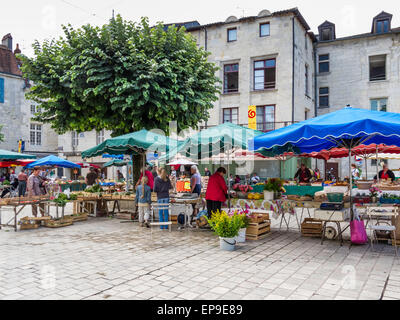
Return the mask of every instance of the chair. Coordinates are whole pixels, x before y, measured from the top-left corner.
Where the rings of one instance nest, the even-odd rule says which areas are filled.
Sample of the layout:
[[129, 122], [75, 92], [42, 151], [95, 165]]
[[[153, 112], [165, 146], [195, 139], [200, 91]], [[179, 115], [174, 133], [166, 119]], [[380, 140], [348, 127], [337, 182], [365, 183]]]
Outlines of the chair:
[[396, 218], [398, 214], [398, 207], [367, 207], [367, 215], [370, 222], [373, 216], [378, 217], [376, 225], [369, 225], [368, 227], [371, 231], [370, 242], [371, 240], [371, 249], [373, 252], [373, 243], [374, 241], [378, 242], [380, 240], [387, 240], [387, 238], [383, 238], [377, 233], [382, 232], [388, 232], [392, 234], [393, 240], [396, 256], [398, 256], [397, 248], [396, 233], [396, 226], [390, 225], [386, 221], [385, 224], [380, 224], [379, 217], [381, 216], [392, 217]]
[[[152, 217], [151, 216], [152, 222], [150, 223], [150, 227], [157, 226], [168, 226], [170, 232], [172, 231], [171, 212], [171, 204], [169, 203], [152, 203], [151, 207], [151, 211]], [[169, 221], [167, 222], [154, 222], [154, 217], [157, 210], [168, 210]]]

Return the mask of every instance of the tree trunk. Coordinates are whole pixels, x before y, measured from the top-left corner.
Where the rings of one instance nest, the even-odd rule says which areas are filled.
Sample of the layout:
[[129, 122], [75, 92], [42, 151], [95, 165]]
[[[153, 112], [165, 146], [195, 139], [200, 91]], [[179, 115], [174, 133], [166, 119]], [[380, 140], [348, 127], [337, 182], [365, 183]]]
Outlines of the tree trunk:
[[140, 171], [143, 166], [143, 156], [141, 155], [134, 155], [132, 156], [133, 162], [133, 167], [132, 171], [133, 179], [133, 184], [136, 185], [136, 184], [139, 180], [140, 176]]

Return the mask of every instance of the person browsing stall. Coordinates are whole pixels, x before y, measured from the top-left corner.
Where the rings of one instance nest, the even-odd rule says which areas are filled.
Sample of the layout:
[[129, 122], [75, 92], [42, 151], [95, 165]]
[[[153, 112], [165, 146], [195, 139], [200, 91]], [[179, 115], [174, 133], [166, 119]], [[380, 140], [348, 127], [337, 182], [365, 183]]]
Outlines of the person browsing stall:
[[148, 228], [150, 228], [149, 222], [151, 213], [150, 212], [151, 196], [151, 192], [150, 187], [146, 184], [148, 183], [148, 179], [146, 176], [141, 179], [141, 183], [136, 189], [136, 193], [135, 202], [138, 206], [139, 218], [139, 223], [141, 227], [145, 226]]
[[[32, 173], [29, 177], [27, 183], [27, 188], [28, 196], [31, 197], [35, 197], [39, 196], [44, 194], [43, 193], [41, 187], [40, 188], [41, 181], [39, 177], [40, 172], [41, 172], [40, 168], [34, 168], [33, 172]], [[37, 217], [37, 213], [38, 205], [34, 204], [32, 204], [32, 213], [34, 217]], [[39, 206], [41, 213], [42, 216], [44, 216], [44, 203], [40, 203]]]
[[301, 164], [301, 166], [297, 172], [294, 177], [294, 179], [296, 179], [298, 178], [300, 183], [309, 183], [311, 179], [312, 175], [310, 169], [307, 168], [305, 164]]
[[18, 176], [19, 187], [18, 188], [19, 197], [24, 197], [26, 192], [28, 176], [27, 175], [25, 172], [25, 169], [22, 169]]
[[[153, 191], [157, 193], [157, 200], [158, 204], [163, 204], [167, 205], [170, 200], [169, 191], [173, 188], [170, 180], [168, 176], [165, 168], [161, 168], [159, 171], [160, 175], [155, 178], [154, 185], [154, 189]], [[169, 211], [167, 208], [159, 209], [159, 218], [160, 222], [169, 222]], [[168, 226], [160, 226], [161, 229], [168, 229]]]
[[210, 219], [213, 212], [221, 211], [222, 204], [226, 201], [228, 188], [225, 181], [224, 176], [226, 173], [226, 168], [220, 167], [209, 179], [206, 196], [208, 216]]
[[87, 186], [91, 186], [95, 184], [98, 178], [98, 176], [93, 167], [90, 167], [89, 172], [86, 177], [86, 182]]
[[[147, 184], [150, 188], [152, 192], [154, 188], [154, 178], [150, 170], [145, 170], [145, 175], [148, 179], [148, 180]], [[141, 174], [138, 183], [137, 181], [136, 188], [139, 185], [143, 176], [143, 167], [141, 170]]]

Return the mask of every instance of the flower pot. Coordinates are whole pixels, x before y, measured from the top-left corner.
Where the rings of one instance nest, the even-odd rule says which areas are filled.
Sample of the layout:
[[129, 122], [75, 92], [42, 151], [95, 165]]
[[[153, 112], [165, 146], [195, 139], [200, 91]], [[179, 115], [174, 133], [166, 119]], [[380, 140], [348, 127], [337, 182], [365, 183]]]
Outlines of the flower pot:
[[234, 251], [235, 249], [236, 242], [236, 238], [226, 238], [220, 237], [220, 249], [226, 251]]
[[244, 243], [246, 240], [246, 234], [247, 228], [243, 228], [239, 230], [239, 233], [237, 237], [236, 238], [236, 242], [239, 243]]
[[268, 191], [264, 191], [264, 200], [274, 200], [274, 192]]

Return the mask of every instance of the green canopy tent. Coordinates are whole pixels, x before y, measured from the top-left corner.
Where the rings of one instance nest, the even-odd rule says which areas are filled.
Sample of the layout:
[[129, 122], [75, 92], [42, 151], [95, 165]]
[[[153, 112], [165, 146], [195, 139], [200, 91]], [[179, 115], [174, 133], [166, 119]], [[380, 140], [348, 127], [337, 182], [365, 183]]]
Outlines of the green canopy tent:
[[[166, 152], [178, 146], [178, 141], [165, 136], [166, 135], [158, 134], [144, 129], [139, 131], [121, 136], [105, 140], [104, 142], [92, 148], [82, 152], [82, 158], [88, 158], [100, 156], [106, 153], [112, 155], [143, 155], [143, 171], [145, 170], [146, 156], [146, 152], [155, 152], [159, 154], [162, 152]], [[126, 187], [129, 188], [128, 182]]]
[[[210, 158], [223, 152], [224, 152], [227, 158], [228, 170], [228, 189], [230, 190], [229, 176], [230, 168], [230, 154], [235, 150], [239, 149], [248, 150], [249, 148], [249, 141], [253, 141], [254, 138], [262, 133], [262, 132], [230, 123], [226, 123], [203, 130], [186, 139], [182, 144], [173, 149], [164, 156], [159, 159], [160, 161], [164, 159], [170, 159], [179, 153], [183, 154], [192, 159], [199, 159]], [[228, 204], [230, 208], [230, 192], [228, 192], [229, 198]]]
[[103, 165], [104, 168], [113, 167], [122, 167], [128, 165], [128, 162], [126, 161], [121, 160], [117, 159], [114, 159], [108, 162]]
[[25, 154], [9, 151], [0, 149], [0, 161], [16, 160], [29, 159], [36, 159], [36, 156], [34, 155]]

